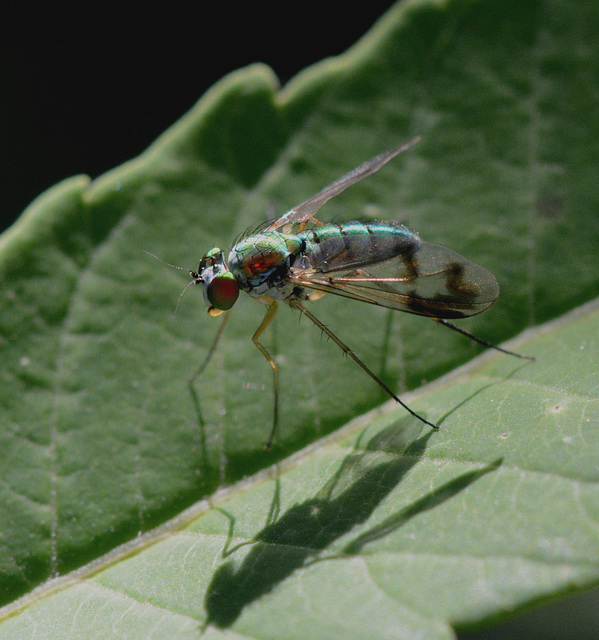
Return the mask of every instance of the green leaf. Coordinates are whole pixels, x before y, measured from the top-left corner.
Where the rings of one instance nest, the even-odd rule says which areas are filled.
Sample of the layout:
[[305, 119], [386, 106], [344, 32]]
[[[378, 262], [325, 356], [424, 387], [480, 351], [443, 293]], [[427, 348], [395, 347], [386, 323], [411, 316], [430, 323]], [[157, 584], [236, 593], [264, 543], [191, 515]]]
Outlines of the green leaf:
[[[599, 364], [599, 304], [599, 299], [556, 322], [531, 332], [516, 347], [538, 357], [535, 363], [523, 363], [499, 354], [487, 354], [411, 396], [416, 410], [445, 415], [440, 431], [434, 433], [391, 402], [348, 424], [345, 428], [278, 465], [201, 502], [176, 519], [82, 570], [46, 585], [0, 625], [2, 639], [32, 637], [121, 638], [215, 638], [237, 636], [247, 638], [452, 638], [452, 628], [468, 628], [490, 619], [500, 619], [540, 599], [599, 583], [599, 468], [599, 386], [596, 374]], [[43, 636], [31, 634], [32, 629], [43, 629]]]
[[[596, 258], [599, 239], [596, 172], [598, 113], [594, 103], [599, 45], [596, 36], [599, 8], [590, 3], [573, 11], [567, 2], [531, 3], [454, 0], [397, 4], [347, 55], [309, 69], [281, 91], [271, 71], [258, 65], [229, 76], [207, 93], [195, 108], [137, 159], [92, 182], [80, 176], [66, 181], [40, 197], [0, 240], [0, 283], [1, 415], [0, 602], [8, 602], [55, 575], [80, 566], [171, 517], [198, 500], [324, 436], [385, 399], [373, 383], [316, 330], [284, 308], [263, 341], [277, 357], [281, 372], [281, 426], [275, 450], [263, 452], [272, 416], [272, 372], [249, 339], [265, 311], [249, 299], [240, 300], [209, 367], [191, 395], [186, 380], [205, 358], [217, 329], [194, 290], [186, 293], [173, 313], [187, 278], [143, 253], [148, 250], [167, 262], [192, 268], [211, 246], [229, 247], [235, 236], [263, 221], [272, 207], [280, 214], [377, 152], [420, 134], [423, 142], [325, 206], [324, 218], [398, 218], [428, 240], [446, 245], [495, 272], [503, 292], [491, 311], [460, 325], [493, 342], [508, 338], [526, 326], [552, 318], [597, 295], [599, 282]], [[405, 391], [435, 378], [471, 358], [480, 348], [426, 320], [327, 297], [310, 308], [392, 386]], [[512, 420], [526, 419], [526, 431], [542, 434], [528, 455], [577, 467], [578, 453], [565, 461], [540, 443], [551, 442], [539, 413], [513, 412]], [[472, 459], [487, 466], [503, 455], [502, 442], [488, 438], [486, 429], [469, 427], [462, 448], [486, 454]], [[561, 382], [564, 395], [593, 385], [595, 369], [576, 369]], [[437, 422], [458, 402], [454, 396], [422, 410]], [[436, 454], [441, 470], [458, 454], [435, 435]], [[503, 465], [473, 483], [483, 487], [505, 470]], [[507, 419], [512, 398], [501, 396], [502, 418]], [[521, 363], [506, 357], [496, 360], [510, 371]], [[316, 479], [330, 478], [329, 463], [323, 461]], [[414, 490], [420, 496], [431, 490], [427, 481]], [[520, 437], [515, 427], [507, 442]]]

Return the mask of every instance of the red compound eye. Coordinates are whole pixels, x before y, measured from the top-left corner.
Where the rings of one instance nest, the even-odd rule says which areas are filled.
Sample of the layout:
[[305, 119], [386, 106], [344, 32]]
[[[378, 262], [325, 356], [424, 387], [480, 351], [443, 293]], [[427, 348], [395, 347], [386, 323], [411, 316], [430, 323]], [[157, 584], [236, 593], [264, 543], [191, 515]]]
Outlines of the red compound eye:
[[231, 273], [226, 273], [221, 275], [214, 277], [208, 285], [206, 293], [208, 299], [211, 305], [216, 309], [224, 311], [229, 309], [233, 306], [237, 299], [239, 294], [239, 286], [237, 281]]

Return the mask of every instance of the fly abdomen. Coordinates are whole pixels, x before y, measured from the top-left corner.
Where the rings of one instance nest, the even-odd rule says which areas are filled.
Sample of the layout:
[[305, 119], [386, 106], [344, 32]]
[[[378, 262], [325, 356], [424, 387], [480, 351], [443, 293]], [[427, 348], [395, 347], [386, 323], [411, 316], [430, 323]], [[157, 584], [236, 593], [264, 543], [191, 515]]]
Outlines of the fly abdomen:
[[420, 245], [420, 240], [417, 235], [398, 223], [388, 222], [379, 222], [365, 223], [352, 221], [340, 224], [328, 224], [297, 234], [305, 240], [305, 254], [311, 266], [321, 272], [331, 272], [342, 269], [363, 267], [373, 263], [378, 263], [404, 254], [408, 262], [411, 255]]

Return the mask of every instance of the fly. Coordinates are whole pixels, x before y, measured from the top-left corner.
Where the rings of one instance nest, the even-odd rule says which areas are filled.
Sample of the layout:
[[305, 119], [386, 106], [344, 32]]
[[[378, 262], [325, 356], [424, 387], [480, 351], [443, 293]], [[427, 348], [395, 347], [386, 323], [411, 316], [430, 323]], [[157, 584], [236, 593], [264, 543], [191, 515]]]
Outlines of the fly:
[[404, 145], [383, 153], [369, 160], [294, 208], [260, 231], [242, 238], [234, 244], [226, 259], [222, 249], [213, 248], [201, 259], [197, 272], [191, 271], [192, 284], [201, 284], [210, 317], [225, 314], [218, 332], [204, 363], [189, 381], [195, 380], [206, 366], [222, 333], [228, 314], [242, 290], [267, 307], [266, 314], [251, 339], [272, 368], [274, 380], [274, 407], [272, 427], [265, 448], [271, 448], [277, 430], [279, 398], [277, 364], [259, 339], [275, 317], [279, 302], [284, 302], [305, 316], [361, 367], [387, 394], [406, 409], [409, 413], [434, 429], [440, 428], [411, 409], [346, 345], [308, 310], [304, 303], [315, 300], [328, 293], [384, 307], [427, 317], [483, 345], [520, 358], [533, 358], [504, 350], [452, 324], [449, 320], [476, 315], [490, 307], [498, 297], [499, 285], [491, 272], [448, 248], [421, 240], [419, 236], [399, 223], [390, 221], [372, 222], [351, 221], [338, 224], [323, 224], [314, 217], [324, 204], [351, 185], [376, 172], [393, 158], [420, 139], [416, 138]]

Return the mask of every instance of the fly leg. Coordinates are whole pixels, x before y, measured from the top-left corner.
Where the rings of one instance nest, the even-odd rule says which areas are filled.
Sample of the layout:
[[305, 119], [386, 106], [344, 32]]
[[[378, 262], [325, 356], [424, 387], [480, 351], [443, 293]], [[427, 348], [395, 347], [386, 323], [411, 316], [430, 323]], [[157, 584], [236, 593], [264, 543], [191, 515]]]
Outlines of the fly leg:
[[441, 318], [432, 318], [437, 322], [459, 333], [484, 346], [518, 358], [531, 360], [535, 360], [534, 356], [523, 355], [504, 349], [478, 337], [471, 333]]
[[[312, 222], [316, 226], [322, 226], [325, 224], [313, 217], [309, 217], [308, 219], [297, 223], [297, 232], [300, 233], [304, 232], [307, 226], [308, 221]], [[282, 227], [282, 233], [291, 233], [294, 227], [294, 223], [290, 223]]]
[[203, 361], [200, 366], [193, 374], [188, 377], [188, 387], [196, 413], [198, 424], [200, 429], [202, 449], [204, 460], [208, 464], [207, 456], [205, 424], [202, 414], [201, 405], [194, 384], [206, 368], [215, 352], [220, 339], [222, 337], [229, 314], [225, 313], [221, 321], [217, 332]]
[[229, 314], [230, 313], [224, 313], [218, 330], [211, 344], [207, 354], [204, 360], [198, 369], [193, 374], [188, 377], [188, 384], [191, 386], [199, 377], [204, 371], [216, 350], [219, 341], [223, 333]]
[[308, 220], [300, 222], [298, 225], [298, 234], [306, 230], [307, 224], [308, 221], [312, 222], [315, 226], [322, 226], [325, 224], [313, 217], [309, 217]]
[[270, 435], [264, 448], [268, 450], [272, 446], [278, 422], [278, 368], [274, 360], [264, 346], [260, 343], [259, 338], [264, 331], [271, 323], [277, 311], [278, 306], [275, 300], [269, 306], [265, 315], [261, 323], [252, 337], [252, 341], [266, 359], [273, 369], [274, 381], [274, 401], [273, 424]]
[[357, 357], [355, 353], [334, 334], [311, 313], [303, 305], [299, 300], [293, 299], [289, 301], [290, 306], [303, 314], [331, 339], [335, 342], [339, 348], [356, 362], [384, 391], [397, 402], [413, 416], [434, 429], [439, 429], [439, 426], [428, 421], [410, 408], [375, 374]]

